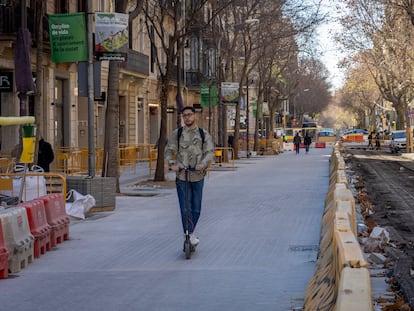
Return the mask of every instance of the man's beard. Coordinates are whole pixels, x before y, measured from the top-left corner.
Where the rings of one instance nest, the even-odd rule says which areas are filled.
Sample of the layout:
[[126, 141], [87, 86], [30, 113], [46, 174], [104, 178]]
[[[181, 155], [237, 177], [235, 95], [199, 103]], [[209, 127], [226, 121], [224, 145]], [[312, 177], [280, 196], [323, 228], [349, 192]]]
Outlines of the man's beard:
[[192, 121], [185, 121], [185, 125], [188, 127], [190, 127], [194, 125], [195, 121], [194, 120]]

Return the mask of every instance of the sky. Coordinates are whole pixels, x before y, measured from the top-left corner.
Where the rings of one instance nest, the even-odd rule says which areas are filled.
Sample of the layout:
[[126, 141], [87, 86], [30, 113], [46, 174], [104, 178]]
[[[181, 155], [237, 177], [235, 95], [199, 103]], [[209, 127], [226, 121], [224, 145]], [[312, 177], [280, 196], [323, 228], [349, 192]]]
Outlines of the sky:
[[334, 33], [340, 31], [341, 27], [337, 21], [336, 11], [334, 1], [330, 0], [322, 0], [323, 8], [323, 12], [327, 12], [329, 15], [329, 21], [325, 23], [318, 28], [318, 33], [317, 40], [318, 44], [317, 49], [321, 55], [321, 59], [330, 73], [330, 81], [334, 89], [338, 89], [343, 85], [344, 81], [344, 74], [343, 70], [339, 69], [338, 66], [339, 62], [343, 59], [344, 55], [339, 49], [335, 43], [333, 37]]

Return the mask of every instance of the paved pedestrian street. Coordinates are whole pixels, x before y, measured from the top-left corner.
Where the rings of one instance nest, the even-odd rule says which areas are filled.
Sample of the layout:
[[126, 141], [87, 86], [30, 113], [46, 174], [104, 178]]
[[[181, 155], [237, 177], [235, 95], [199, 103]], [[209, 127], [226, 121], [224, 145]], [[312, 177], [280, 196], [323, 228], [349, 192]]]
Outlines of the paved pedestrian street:
[[200, 240], [200, 244], [190, 260], [186, 260], [182, 248], [183, 244], [178, 203], [175, 189], [154, 189], [150, 195], [130, 196], [118, 196], [115, 211], [97, 213], [83, 221], [72, 221], [70, 228], [70, 240], [66, 241], [36, 260], [20, 272], [0, 282], [1, 310], [59, 310], [96, 311], [117, 310], [172, 311], [176, 310], [213, 311], [274, 311], [293, 310], [302, 306], [307, 283], [314, 272], [320, 234], [324, 202], [329, 183], [329, 160], [331, 149], [322, 149], [311, 149], [309, 155], [302, 152], [298, 155], [291, 151], [276, 155], [236, 160], [236, 170], [213, 169], [205, 182], [202, 212], [196, 233]]

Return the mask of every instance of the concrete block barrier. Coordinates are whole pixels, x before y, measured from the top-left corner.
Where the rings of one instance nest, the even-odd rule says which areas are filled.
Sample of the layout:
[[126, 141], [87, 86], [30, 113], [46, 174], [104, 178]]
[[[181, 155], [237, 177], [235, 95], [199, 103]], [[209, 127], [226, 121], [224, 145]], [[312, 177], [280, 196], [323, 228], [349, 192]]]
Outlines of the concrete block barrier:
[[349, 267], [345, 267], [342, 271], [340, 278], [337, 301], [335, 307], [335, 311], [364, 310], [373, 310], [371, 288], [369, 271], [365, 268], [360, 268], [356, 269]]
[[34, 257], [38, 258], [51, 248], [51, 228], [47, 222], [45, 209], [44, 204], [42, 200], [34, 200], [30, 201], [24, 202], [18, 205], [26, 209], [30, 230], [35, 239], [34, 242]]
[[341, 170], [338, 169], [334, 170], [330, 177], [330, 182], [331, 184], [336, 183], [341, 183], [345, 184], [348, 189], [349, 187], [348, 180], [346, 174], [344, 170]]
[[315, 273], [308, 283], [304, 301], [303, 311], [326, 310], [333, 310], [335, 305], [339, 276], [334, 268], [332, 264], [333, 256], [333, 249], [334, 247], [332, 239], [325, 239], [324, 249], [319, 251], [318, 256]]
[[336, 231], [335, 233], [336, 249], [337, 253], [335, 254], [337, 259], [338, 266], [339, 272], [345, 267], [350, 267], [355, 268], [366, 267], [367, 264], [364, 258], [359, 244], [354, 235], [351, 231], [345, 232], [340, 232]]
[[59, 243], [61, 243], [69, 239], [69, 228], [70, 220], [66, 213], [65, 205], [65, 201], [62, 193], [55, 193], [38, 198], [43, 201], [45, 209], [47, 222], [51, 227], [51, 247], [55, 247]]
[[14, 273], [20, 272], [22, 268], [26, 268], [28, 264], [32, 262], [34, 257], [34, 238], [30, 231], [26, 210], [21, 207], [13, 207], [0, 212], [0, 217], [2, 224], [5, 242], [9, 255], [8, 268], [9, 272]]
[[348, 188], [348, 184], [344, 170], [345, 164], [335, 145], [330, 161], [330, 186], [325, 199], [325, 208], [322, 223], [321, 236], [315, 273], [309, 282], [306, 290], [303, 310], [327, 310], [346, 311], [350, 310], [367, 311], [372, 311], [372, 303], [370, 277], [366, 268], [367, 264], [357, 239], [357, 230], [355, 200], [351, 192]]
[[0, 279], [4, 279], [8, 278], [8, 260], [9, 256], [7, 248], [5, 242], [2, 226], [2, 222], [0, 220]]

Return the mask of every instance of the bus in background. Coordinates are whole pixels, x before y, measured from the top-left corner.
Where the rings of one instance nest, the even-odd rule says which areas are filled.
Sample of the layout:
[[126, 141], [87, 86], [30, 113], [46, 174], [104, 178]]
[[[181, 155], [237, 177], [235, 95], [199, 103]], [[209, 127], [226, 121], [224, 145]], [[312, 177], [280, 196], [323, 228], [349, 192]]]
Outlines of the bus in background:
[[318, 126], [316, 121], [307, 121], [302, 123], [302, 135], [303, 137], [307, 134], [306, 133], [311, 137], [314, 138], [318, 129]]

